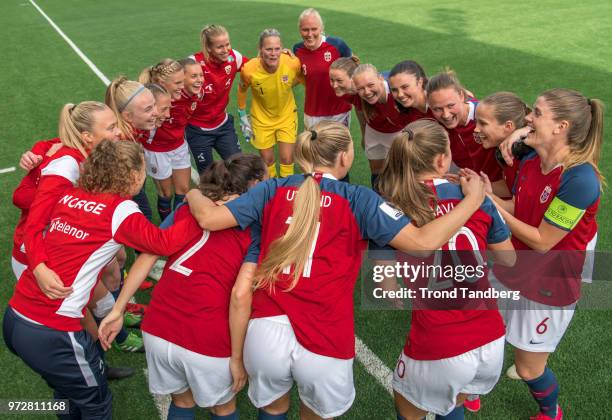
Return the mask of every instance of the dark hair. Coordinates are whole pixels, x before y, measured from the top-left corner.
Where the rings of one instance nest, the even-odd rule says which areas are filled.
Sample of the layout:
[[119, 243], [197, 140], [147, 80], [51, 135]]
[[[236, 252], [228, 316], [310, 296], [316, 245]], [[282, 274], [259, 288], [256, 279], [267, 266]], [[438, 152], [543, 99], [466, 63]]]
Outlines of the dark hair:
[[444, 89], [450, 88], [454, 90], [459, 94], [463, 94], [464, 98], [467, 99], [469, 95], [467, 93], [465, 89], [461, 84], [458, 79], [455, 71], [448, 68], [441, 72], [437, 74], [430, 79], [427, 84], [425, 89], [428, 97], [434, 92]]
[[157, 100], [158, 96], [161, 95], [170, 95], [170, 93], [162, 86], [158, 84], [154, 83], [145, 83], [144, 86], [152, 92], [156, 100]]
[[424, 89], [428, 82], [428, 80], [424, 70], [421, 65], [416, 62], [412, 60], [406, 60], [396, 64], [389, 73], [388, 78], [390, 78], [399, 74], [406, 73], [410, 74], [415, 76], [417, 80], [423, 80]]
[[244, 193], [248, 190], [250, 181], [259, 181], [263, 180], [267, 172], [267, 168], [260, 156], [253, 154], [237, 153], [225, 160], [216, 161], [201, 175], [199, 187], [202, 194], [214, 201], [222, 200], [231, 195]]
[[196, 60], [190, 57], [188, 57], [178, 60], [179, 64], [184, 68], [188, 65], [194, 65], [198, 64]]

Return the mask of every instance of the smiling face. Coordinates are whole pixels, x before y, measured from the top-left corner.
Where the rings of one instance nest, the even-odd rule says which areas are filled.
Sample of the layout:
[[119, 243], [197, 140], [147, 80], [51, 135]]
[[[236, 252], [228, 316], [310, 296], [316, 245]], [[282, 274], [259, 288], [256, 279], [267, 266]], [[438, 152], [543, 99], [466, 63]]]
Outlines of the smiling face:
[[132, 100], [125, 111], [122, 112], [123, 118], [135, 128], [142, 130], [151, 130], [155, 128], [157, 119], [159, 114], [157, 109], [154, 95], [147, 89], [145, 89]]
[[117, 141], [120, 139], [121, 132], [118, 127], [116, 114], [109, 108], [107, 106], [105, 109], [92, 114], [92, 118], [93, 122], [91, 130], [80, 133], [83, 139], [88, 145], [88, 149], [92, 149], [104, 140]]
[[208, 55], [213, 59], [220, 62], [224, 62], [228, 60], [231, 50], [229, 35], [226, 33], [213, 37], [211, 37], [210, 42], [207, 48]]
[[423, 79], [418, 79], [415, 75], [408, 73], [399, 73], [389, 78], [389, 87], [394, 99], [406, 108], [415, 107], [419, 107], [425, 104], [426, 99], [423, 84]]
[[384, 83], [384, 79], [380, 75], [376, 74], [372, 71], [364, 71], [364, 72], [354, 75], [352, 79], [356, 91], [359, 96], [368, 103], [372, 105], [383, 101], [386, 97], [386, 92]]
[[300, 22], [299, 26], [300, 34], [304, 42], [304, 46], [308, 49], [313, 50], [319, 47], [321, 43], [322, 39], [322, 33], [323, 29], [322, 24], [318, 18], [314, 15], [306, 15]]
[[531, 113], [527, 115], [525, 119], [528, 126], [532, 128], [525, 141], [525, 143], [533, 147], [536, 147], [548, 144], [555, 140], [555, 137], [560, 134], [566, 121], [559, 122], [554, 120], [554, 116], [547, 101], [542, 97], [538, 97]]
[[330, 69], [329, 72], [330, 84], [335, 93], [339, 97], [347, 94], [351, 94], [355, 93], [355, 89], [353, 83], [351, 79], [345, 71], [341, 69]]
[[480, 143], [486, 149], [497, 147], [503, 140], [513, 132], [515, 128], [513, 121], [507, 121], [500, 124], [495, 117], [494, 112], [495, 110], [493, 105], [481, 103], [476, 109], [476, 126], [474, 130], [474, 137], [477, 143]]
[[450, 86], [449, 88], [443, 88], [429, 94], [428, 99], [429, 106], [435, 118], [447, 128], [450, 129], [456, 128], [459, 124], [467, 122], [467, 118], [469, 110], [468, 106], [465, 102], [464, 93], [460, 93]]
[[173, 100], [178, 100], [181, 96], [181, 90], [183, 89], [184, 85], [185, 74], [183, 69], [182, 69], [175, 72], [168, 76], [165, 80], [161, 80], [160, 83], [170, 94]]
[[168, 120], [171, 116], [170, 112], [171, 106], [171, 101], [172, 99], [170, 95], [166, 94], [158, 94], [156, 98], [156, 106], [159, 114], [156, 121], [156, 127], [161, 127], [164, 121]]
[[282, 46], [280, 37], [274, 36], [269, 36], [263, 39], [261, 47], [259, 51], [260, 52], [260, 56], [264, 66], [268, 71], [273, 72], [278, 68], [280, 61], [280, 57], [282, 49]]
[[198, 63], [194, 64], [189, 64], [185, 66], [184, 74], [185, 74], [184, 84], [184, 88], [187, 93], [191, 96], [195, 95], [199, 93], [202, 87], [204, 79], [202, 67]]

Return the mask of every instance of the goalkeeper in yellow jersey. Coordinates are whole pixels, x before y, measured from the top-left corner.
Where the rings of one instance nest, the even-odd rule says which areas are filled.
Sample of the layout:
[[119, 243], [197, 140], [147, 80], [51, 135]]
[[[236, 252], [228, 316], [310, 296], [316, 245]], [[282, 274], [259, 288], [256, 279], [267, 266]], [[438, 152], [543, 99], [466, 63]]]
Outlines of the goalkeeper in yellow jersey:
[[[254, 147], [258, 149], [268, 168], [270, 177], [277, 177], [274, 149], [274, 145], [278, 143], [278, 153], [280, 161], [280, 178], [294, 174], [293, 157], [294, 146], [297, 134], [297, 111], [292, 86], [303, 82], [300, 60], [296, 57], [284, 53], [282, 49], [280, 34], [277, 29], [266, 29], [260, 34], [259, 43], [259, 56], [248, 61], [241, 70], [241, 78], [238, 91], [238, 104], [241, 130], [246, 140], [251, 142]], [[247, 99], [247, 91], [250, 86], [253, 97], [249, 116], [246, 109]]]

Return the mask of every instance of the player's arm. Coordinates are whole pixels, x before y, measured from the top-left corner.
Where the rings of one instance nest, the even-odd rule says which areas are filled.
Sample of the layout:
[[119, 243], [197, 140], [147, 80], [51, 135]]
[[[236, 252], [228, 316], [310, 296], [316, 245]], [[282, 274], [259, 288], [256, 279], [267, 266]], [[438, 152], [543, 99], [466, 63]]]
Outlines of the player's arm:
[[485, 197], [484, 182], [478, 177], [473, 177], [467, 178], [461, 177], [460, 181], [465, 198], [455, 206], [453, 210], [445, 215], [430, 222], [420, 227], [410, 223], [405, 226], [388, 244], [401, 251], [414, 254], [414, 251], [432, 252], [439, 248], [449, 240], [467, 221], [471, 216], [481, 205]]
[[201, 228], [213, 231], [215, 231], [237, 226], [238, 222], [226, 206], [217, 206], [213, 201], [206, 197], [197, 189], [192, 189], [187, 193], [186, 197], [191, 213]]
[[155, 263], [159, 257], [155, 255], [143, 253], [136, 260], [132, 266], [124, 283], [120, 293], [111, 311], [103, 320], [98, 329], [98, 335], [102, 346], [105, 350], [109, 349], [113, 341], [123, 326], [123, 315], [127, 304], [131, 298], [137, 292], [139, 287], [146, 278]]
[[497, 264], [509, 267], [514, 266], [516, 259], [516, 253], [513, 244], [509, 238], [501, 242], [493, 244], [488, 244], [487, 248], [488, 252], [488, 256]]
[[504, 215], [512, 234], [531, 248], [540, 252], [547, 252], [560, 242], [569, 232], [576, 228], [588, 208], [600, 197], [600, 182], [592, 167], [588, 165], [582, 165], [578, 167], [572, 168], [563, 173], [557, 194], [553, 197], [539, 225], [535, 227], [523, 222], [511, 215]]
[[258, 264], [250, 262], [245, 262], [242, 265], [235, 283], [232, 289], [229, 314], [229, 322], [231, 342], [231, 348], [230, 367], [234, 381], [232, 388], [232, 392], [238, 392], [243, 388], [246, 383], [247, 376], [243, 363], [243, 350], [246, 333], [251, 313], [251, 308], [253, 289], [253, 281]]

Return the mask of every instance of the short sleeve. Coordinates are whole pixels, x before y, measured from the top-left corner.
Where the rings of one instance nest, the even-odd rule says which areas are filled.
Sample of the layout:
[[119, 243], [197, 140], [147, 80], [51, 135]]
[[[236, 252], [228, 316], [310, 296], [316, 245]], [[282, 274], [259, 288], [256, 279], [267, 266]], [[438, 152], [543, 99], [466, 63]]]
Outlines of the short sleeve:
[[583, 216], [587, 208], [593, 205], [600, 195], [600, 181], [593, 167], [589, 164], [583, 164], [565, 171], [562, 175], [559, 188], [556, 195], [551, 202], [544, 215], [544, 220], [553, 225], [563, 230], [570, 231], [577, 225]]
[[328, 38], [328, 42], [335, 46], [338, 51], [342, 57], [351, 57], [352, 55], [352, 51], [348, 45], [341, 38], [337, 38], [333, 37], [335, 38]]
[[261, 224], [258, 222], [254, 222], [250, 227], [251, 242], [248, 248], [247, 253], [243, 261], [243, 262], [258, 263], [260, 251], [261, 235]]
[[401, 211], [397, 209], [385, 201], [377, 194], [373, 191], [365, 187], [357, 186], [354, 197], [351, 201], [352, 210], [357, 220], [363, 238], [368, 239], [380, 246], [387, 245], [404, 227], [410, 223], [410, 219]]
[[237, 198], [225, 204], [224, 204], [230, 211], [242, 229], [249, 227], [254, 222], [261, 222], [263, 215], [263, 211], [266, 204], [272, 196], [272, 187], [274, 180], [268, 180], [259, 183]]
[[487, 235], [487, 244], [497, 244], [510, 238], [510, 232], [503, 218], [491, 200], [487, 196], [481, 207], [492, 219]]

